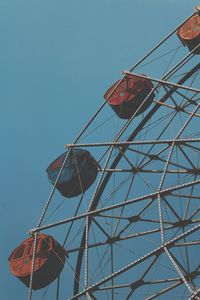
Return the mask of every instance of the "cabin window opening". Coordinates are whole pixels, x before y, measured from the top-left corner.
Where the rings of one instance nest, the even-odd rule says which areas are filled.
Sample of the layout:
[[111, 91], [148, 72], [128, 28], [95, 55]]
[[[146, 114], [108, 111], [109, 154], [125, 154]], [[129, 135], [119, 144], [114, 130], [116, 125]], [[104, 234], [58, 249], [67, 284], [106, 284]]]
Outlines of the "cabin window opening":
[[49, 240], [45, 238], [45, 240], [44, 238], [41, 242], [40, 251], [45, 251], [49, 250], [50, 246], [50, 244]]
[[13, 259], [18, 259], [22, 257], [23, 257], [24, 252], [25, 248], [25, 245], [20, 245], [22, 246], [19, 246], [17, 250], [15, 252], [13, 256]]
[[198, 22], [198, 18], [197, 16], [194, 20], [194, 29], [196, 32], [199, 26]]
[[198, 25], [198, 16], [197, 14], [194, 18], [194, 25]]
[[26, 255], [31, 255], [32, 253], [31, 249], [32, 251], [32, 243], [29, 243], [27, 247]]

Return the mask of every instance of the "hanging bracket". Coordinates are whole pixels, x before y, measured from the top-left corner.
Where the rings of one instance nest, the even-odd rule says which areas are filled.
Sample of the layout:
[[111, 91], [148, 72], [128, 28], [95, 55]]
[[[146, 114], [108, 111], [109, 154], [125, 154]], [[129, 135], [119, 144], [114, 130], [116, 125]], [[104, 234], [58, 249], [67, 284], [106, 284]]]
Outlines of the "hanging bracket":
[[200, 13], [200, 6], [195, 6], [196, 11], [199, 13]]

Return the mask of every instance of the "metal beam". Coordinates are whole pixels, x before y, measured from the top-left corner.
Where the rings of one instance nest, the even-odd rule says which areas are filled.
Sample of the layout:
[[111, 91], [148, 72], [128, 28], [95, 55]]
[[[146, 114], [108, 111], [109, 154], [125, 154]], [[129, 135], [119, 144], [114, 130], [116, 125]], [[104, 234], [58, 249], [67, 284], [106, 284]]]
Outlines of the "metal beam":
[[173, 139], [159, 140], [153, 140], [137, 141], [133, 141], [115, 142], [110, 142], [94, 143], [90, 143], [72, 144], [66, 144], [65, 147], [68, 148], [72, 148], [77, 147], [75, 148], [84, 147], [92, 147], [111, 146], [116, 146], [118, 147], [131, 145], [135, 145], [162, 144], [166, 144], [170, 145], [173, 143], [178, 144], [193, 143], [200, 142], [200, 139], [198, 138], [193, 138], [189, 139], [187, 138], [185, 139], [177, 139], [171, 140]]
[[148, 76], [138, 74], [125, 70], [123, 72], [124, 74], [136, 77], [145, 79], [149, 79], [150, 80], [161, 84], [162, 85], [166, 85], [182, 89], [189, 91], [195, 92], [196, 93], [200, 93], [200, 89], [193, 88], [186, 86], [178, 84], [173, 83], [165, 80], [158, 79]]
[[29, 233], [32, 234], [36, 232], [38, 232], [42, 230], [51, 228], [56, 226], [61, 225], [68, 223], [69, 223], [75, 220], [79, 220], [85, 218], [89, 216], [94, 216], [106, 211], [107, 211], [128, 205], [149, 199], [153, 199], [157, 197], [159, 195], [163, 195], [170, 194], [170, 192], [198, 184], [200, 183], [200, 180], [196, 180], [198, 181], [194, 181], [180, 185], [175, 186], [146, 195], [136, 198], [129, 200], [125, 202], [121, 202], [117, 204], [111, 205], [111, 206], [95, 210], [96, 211], [89, 211], [86, 213], [70, 218], [62, 220], [52, 224], [46, 225], [29, 230]]

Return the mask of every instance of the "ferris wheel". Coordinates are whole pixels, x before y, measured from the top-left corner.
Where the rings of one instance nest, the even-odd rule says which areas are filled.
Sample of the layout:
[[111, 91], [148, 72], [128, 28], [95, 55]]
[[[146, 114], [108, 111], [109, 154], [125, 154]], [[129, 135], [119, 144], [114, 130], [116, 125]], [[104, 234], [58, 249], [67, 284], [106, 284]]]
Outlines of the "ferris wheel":
[[200, 109], [200, 8], [196, 7], [195, 12], [180, 24], [129, 70], [124, 70], [122, 78], [114, 83], [104, 94], [105, 101], [92, 117], [73, 143], [66, 145], [66, 151], [53, 161], [46, 170], [53, 187], [47, 201], [36, 228], [30, 230], [30, 236], [12, 252], [9, 259], [12, 273], [28, 287], [28, 299], [50, 299], [54, 300], [75, 299], [105, 300], [132, 299], [140, 300], [163, 299], [200, 299], [200, 188], [200, 131], [199, 127]]

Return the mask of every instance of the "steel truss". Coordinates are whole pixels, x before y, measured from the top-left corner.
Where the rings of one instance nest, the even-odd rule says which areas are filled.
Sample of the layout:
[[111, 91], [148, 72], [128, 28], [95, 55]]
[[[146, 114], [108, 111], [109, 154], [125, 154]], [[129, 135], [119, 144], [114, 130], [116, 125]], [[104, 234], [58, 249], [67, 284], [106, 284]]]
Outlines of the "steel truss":
[[[151, 92], [144, 100], [130, 119], [126, 121], [114, 135], [112, 141], [104, 142], [79, 142], [83, 137], [106, 107], [106, 100], [86, 125], [73, 143], [64, 145], [68, 150], [56, 181], [52, 189], [36, 227], [28, 232], [35, 237], [32, 265], [32, 276], [33, 276], [37, 234], [41, 231], [65, 227], [66, 234], [63, 244], [72, 259], [72, 272], [74, 288], [68, 299], [109, 299], [113, 300], [122, 299], [166, 299], [167, 296], [180, 294], [181, 299], [200, 299], [200, 260], [194, 258], [195, 253], [199, 252], [200, 240], [199, 236], [200, 224], [199, 188], [200, 178], [200, 135], [198, 129], [200, 102], [200, 89], [193, 87], [197, 81], [200, 66], [193, 53], [199, 45], [176, 62], [171, 69], [157, 79], [151, 76], [136, 74], [135, 70], [173, 37], [178, 29], [187, 19], [174, 30], [128, 71], [123, 71], [123, 77], [111, 92], [107, 99], [113, 94], [117, 87], [127, 75], [147, 78], [156, 84]], [[57, 183], [66, 164], [69, 154], [75, 148], [87, 148], [94, 149], [99, 155], [98, 165], [99, 175], [96, 185], [91, 193], [87, 192], [82, 194], [73, 215], [48, 223], [45, 218], [51, 207]], [[156, 97], [148, 111], [141, 117], [136, 117], [138, 111], [144, 105], [151, 93], [155, 93]], [[63, 286], [58, 278], [56, 300], [60, 300]], [[29, 300], [32, 300], [32, 283], [33, 277], [30, 279]]]

